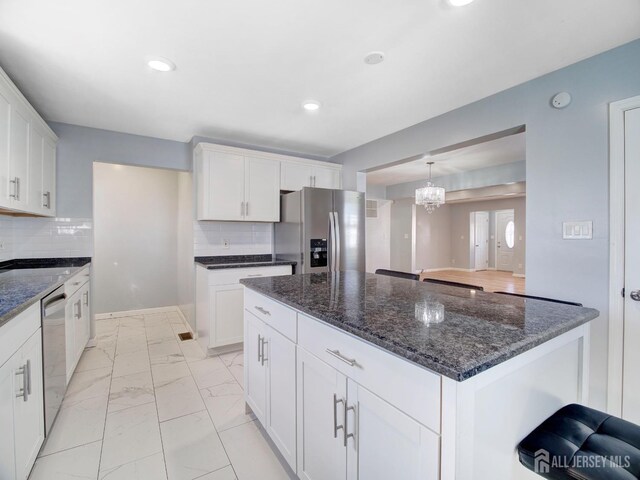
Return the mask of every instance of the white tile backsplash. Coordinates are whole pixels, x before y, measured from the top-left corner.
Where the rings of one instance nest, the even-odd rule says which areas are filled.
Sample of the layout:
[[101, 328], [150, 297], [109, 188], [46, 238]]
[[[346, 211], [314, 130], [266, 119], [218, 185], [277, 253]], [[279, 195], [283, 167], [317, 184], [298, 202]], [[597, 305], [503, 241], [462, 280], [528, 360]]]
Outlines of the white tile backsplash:
[[12, 216], [0, 215], [0, 261], [10, 260], [14, 258], [13, 235], [13, 223], [14, 219]]
[[5, 248], [0, 250], [0, 261], [16, 258], [80, 257], [93, 257], [93, 221], [88, 218], [56, 218], [0, 216], [0, 239], [4, 244]]
[[[271, 254], [273, 250], [273, 223], [226, 222], [206, 221], [194, 221], [194, 256], [238, 255], [257, 254]], [[229, 242], [229, 248], [223, 248], [223, 242], [226, 238]]]

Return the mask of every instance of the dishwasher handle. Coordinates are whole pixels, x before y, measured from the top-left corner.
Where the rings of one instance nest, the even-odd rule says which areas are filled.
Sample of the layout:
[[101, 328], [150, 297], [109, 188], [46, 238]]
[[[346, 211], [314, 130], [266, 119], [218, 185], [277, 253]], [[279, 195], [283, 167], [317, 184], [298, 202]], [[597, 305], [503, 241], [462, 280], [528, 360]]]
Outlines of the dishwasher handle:
[[50, 296], [46, 298], [43, 302], [42, 306], [43, 318], [47, 317], [65, 308], [67, 296], [64, 292], [59, 294]]

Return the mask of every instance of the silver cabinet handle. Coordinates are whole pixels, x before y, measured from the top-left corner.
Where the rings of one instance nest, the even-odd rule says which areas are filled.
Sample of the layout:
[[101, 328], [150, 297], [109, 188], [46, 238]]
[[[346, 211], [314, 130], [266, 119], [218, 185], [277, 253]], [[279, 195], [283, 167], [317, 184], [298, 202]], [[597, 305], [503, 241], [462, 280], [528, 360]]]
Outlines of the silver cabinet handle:
[[19, 200], [20, 198], [20, 178], [18, 177], [14, 177], [14, 179], [9, 182], [12, 183], [14, 187], [14, 193], [9, 196], [15, 199], [15, 200]]
[[267, 310], [259, 306], [258, 306], [253, 307], [258, 311], [264, 315], [271, 316], [271, 313]]
[[77, 305], [77, 310], [74, 314], [75, 318], [79, 319], [81, 316], [81, 300], [79, 300], [75, 303], [74, 304], [74, 309], [75, 309]]
[[27, 401], [28, 397], [27, 382], [27, 378], [26, 380], [27, 374], [26, 370], [27, 368], [27, 363], [18, 369], [15, 373], [16, 376], [22, 375], [22, 386], [19, 391], [16, 395], [16, 398], [23, 398], [23, 401]]
[[356, 363], [357, 363], [355, 359], [350, 359], [342, 355], [339, 350], [331, 350], [327, 348], [326, 351], [327, 353], [352, 367], [356, 365]]
[[45, 208], [50, 209], [51, 207], [51, 202], [50, 204], [51, 196], [51, 195], [49, 191], [43, 193], [43, 208]]
[[316, 177], [314, 174], [313, 179], [313, 186], [316, 187]]
[[241, 214], [239, 215], [244, 216], [245, 216], [245, 212], [244, 214], [245, 209], [244, 204], [245, 206], [244, 202], [241, 202]]
[[311, 186], [312, 188], [313, 184], [313, 178], [310, 174], [309, 181], [309, 186]]
[[31, 360], [27, 360], [25, 367], [26, 367], [26, 385], [27, 395], [31, 395], [32, 391], [31, 370]]
[[262, 341], [262, 337], [259, 333], [258, 336], [258, 362], [261, 363], [262, 359], [262, 350], [261, 345]]
[[630, 298], [635, 301], [640, 301], [640, 290], [630, 291]]
[[249, 202], [246, 202], [245, 205], [245, 216], [249, 216]]
[[[354, 445], [356, 444], [357, 412], [355, 406], [347, 407], [345, 402], [344, 417], [343, 423], [344, 425], [344, 447], [347, 447], [347, 443], [349, 438], [354, 438]], [[353, 433], [347, 433], [348, 427], [348, 412], [353, 410], [354, 414], [354, 429]]]
[[247, 275], [247, 277], [261, 277], [264, 275], [260, 274], [251, 274]]
[[344, 425], [338, 425], [337, 422], [337, 407], [338, 403], [343, 403], [341, 404], [345, 405], [345, 400], [343, 399], [338, 399], [336, 394], [333, 394], [333, 409], [334, 431], [334, 438], [337, 438], [338, 434], [338, 430], [343, 429], [344, 429]]
[[87, 291], [83, 293], [84, 302], [85, 306], [89, 307], [89, 292]]
[[261, 365], [264, 366], [265, 362], [269, 359], [266, 359], [265, 354], [265, 344], [268, 344], [268, 341], [266, 341], [265, 337], [262, 337], [261, 346]]

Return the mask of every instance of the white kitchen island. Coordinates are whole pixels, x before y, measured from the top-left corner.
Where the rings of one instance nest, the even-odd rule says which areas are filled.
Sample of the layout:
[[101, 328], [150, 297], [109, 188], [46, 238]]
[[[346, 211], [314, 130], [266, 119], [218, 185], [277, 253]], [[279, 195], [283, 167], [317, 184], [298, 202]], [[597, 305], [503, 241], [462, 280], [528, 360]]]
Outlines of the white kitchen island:
[[290, 468], [300, 479], [317, 480], [536, 479], [517, 460], [516, 447], [520, 440], [557, 409], [571, 402], [586, 403], [588, 367], [589, 321], [599, 315], [596, 310], [355, 272], [345, 272], [245, 280], [245, 400]]

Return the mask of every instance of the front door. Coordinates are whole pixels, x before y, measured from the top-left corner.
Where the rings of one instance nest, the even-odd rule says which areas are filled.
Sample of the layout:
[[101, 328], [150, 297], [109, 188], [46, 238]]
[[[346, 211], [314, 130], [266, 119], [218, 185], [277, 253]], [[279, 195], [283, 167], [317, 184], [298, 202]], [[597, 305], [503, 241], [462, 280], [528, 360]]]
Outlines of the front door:
[[640, 423], [640, 383], [638, 379], [640, 375], [640, 350], [638, 346], [640, 341], [640, 250], [638, 246], [640, 242], [640, 191], [637, 187], [640, 176], [640, 108], [636, 108], [625, 113], [625, 285], [626, 294], [624, 301], [624, 333], [623, 390], [622, 413], [623, 418], [634, 423]]
[[497, 240], [496, 247], [496, 270], [513, 272], [515, 237], [514, 210], [505, 210], [496, 212], [496, 236]]

